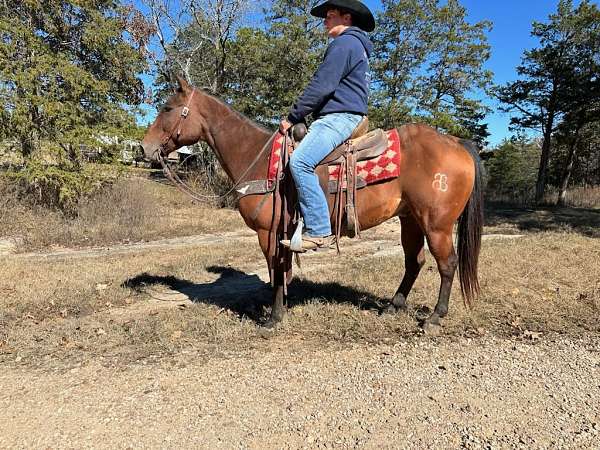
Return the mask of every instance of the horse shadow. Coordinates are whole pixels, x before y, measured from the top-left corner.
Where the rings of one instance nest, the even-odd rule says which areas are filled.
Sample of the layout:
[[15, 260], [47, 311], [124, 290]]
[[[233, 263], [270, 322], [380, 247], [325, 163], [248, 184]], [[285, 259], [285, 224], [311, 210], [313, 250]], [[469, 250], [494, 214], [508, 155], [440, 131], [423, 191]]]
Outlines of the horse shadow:
[[[270, 284], [261, 280], [257, 274], [248, 274], [240, 270], [229, 267], [217, 266], [212, 266], [205, 269], [209, 272], [219, 274], [219, 278], [209, 283], [196, 283], [173, 276], [161, 276], [144, 273], [124, 281], [123, 286], [145, 294], [154, 285], [161, 285], [188, 298], [191, 302], [216, 306], [226, 309], [237, 315], [241, 318], [246, 317], [258, 323], [265, 318], [265, 308], [271, 307], [272, 297], [272, 292]], [[350, 304], [362, 310], [368, 310], [382, 313], [390, 300], [375, 296], [371, 293], [342, 285], [336, 282], [319, 283], [300, 279], [294, 279], [288, 289], [288, 307], [292, 308], [312, 302], [316, 300], [323, 303], [338, 304]]]

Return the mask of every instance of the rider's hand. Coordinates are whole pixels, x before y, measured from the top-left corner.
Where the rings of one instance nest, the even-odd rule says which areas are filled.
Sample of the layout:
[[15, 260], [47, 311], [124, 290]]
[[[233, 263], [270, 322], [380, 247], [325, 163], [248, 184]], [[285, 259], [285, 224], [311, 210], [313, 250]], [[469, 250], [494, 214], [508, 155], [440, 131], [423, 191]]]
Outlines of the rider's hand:
[[279, 126], [279, 130], [281, 134], [286, 134], [289, 129], [292, 125], [287, 119], [282, 119]]

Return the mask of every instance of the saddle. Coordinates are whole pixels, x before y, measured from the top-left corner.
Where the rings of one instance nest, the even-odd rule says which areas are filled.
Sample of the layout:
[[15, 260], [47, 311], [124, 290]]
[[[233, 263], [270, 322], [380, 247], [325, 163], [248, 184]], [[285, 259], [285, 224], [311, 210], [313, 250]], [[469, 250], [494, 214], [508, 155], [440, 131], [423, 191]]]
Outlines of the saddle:
[[[344, 210], [346, 214], [346, 227], [348, 236], [352, 238], [360, 234], [359, 224], [355, 205], [357, 189], [366, 186], [366, 180], [357, 177], [357, 162], [375, 158], [383, 154], [388, 148], [388, 139], [386, 134], [381, 128], [368, 132], [369, 124], [368, 118], [365, 116], [354, 130], [349, 139], [335, 149], [320, 162], [318, 166], [339, 166], [337, 171], [338, 175], [337, 181], [328, 181], [328, 187], [329, 193], [336, 193], [336, 198], [334, 208], [334, 214], [336, 218], [336, 236], [339, 240]], [[292, 137], [296, 143], [300, 142], [306, 134], [306, 126], [302, 124], [295, 124], [292, 130]], [[341, 204], [344, 190], [346, 192], [345, 203], [343, 209]]]
[[[399, 176], [401, 150], [399, 137], [396, 130], [385, 131], [378, 129], [368, 132], [369, 120], [364, 117], [347, 140], [336, 148], [319, 163], [316, 171], [319, 176], [323, 190], [336, 196], [332, 214], [335, 218], [335, 232], [338, 243], [345, 211], [347, 235], [352, 238], [360, 234], [360, 230], [355, 204], [357, 190], [370, 184], [382, 181]], [[293, 183], [280, 182], [285, 179], [284, 172], [292, 152], [307, 133], [306, 125], [298, 123], [291, 128], [291, 137], [275, 133], [265, 147], [271, 150], [269, 157], [266, 179], [249, 180], [239, 184], [236, 188], [239, 198], [252, 195], [275, 193], [275, 210], [282, 210], [284, 215], [288, 214], [288, 200], [295, 196]], [[256, 218], [269, 197], [264, 195], [251, 216], [252, 220]], [[302, 225], [299, 217], [293, 239], [297, 238], [301, 239]], [[288, 220], [283, 220], [283, 238], [288, 239]]]

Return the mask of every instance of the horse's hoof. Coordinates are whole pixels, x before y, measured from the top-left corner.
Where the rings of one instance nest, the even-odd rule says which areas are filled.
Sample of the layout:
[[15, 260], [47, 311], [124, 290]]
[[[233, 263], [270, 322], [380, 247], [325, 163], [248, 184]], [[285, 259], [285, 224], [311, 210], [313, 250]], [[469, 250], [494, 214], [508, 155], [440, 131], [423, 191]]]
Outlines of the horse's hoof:
[[390, 303], [383, 307], [382, 313], [385, 314], [395, 315], [401, 313], [403, 313], [407, 311], [407, 307], [405, 304], [400, 306], [396, 306], [394, 303]]
[[275, 316], [270, 316], [269, 318], [265, 320], [261, 323], [262, 327], [266, 329], [273, 330], [277, 329], [282, 323], [284, 318]]
[[263, 328], [270, 330], [274, 330], [280, 323], [280, 321], [272, 320], [274, 319], [270, 318], [266, 320], [261, 324]]
[[398, 309], [391, 303], [384, 307], [383, 306], [382, 313], [384, 314], [391, 315], [395, 315], [398, 311]]
[[436, 323], [429, 320], [425, 320], [422, 324], [421, 327], [423, 331], [426, 335], [433, 336], [439, 336], [442, 332], [442, 327], [440, 323]]
[[263, 326], [259, 327], [257, 331], [259, 336], [264, 339], [267, 340], [271, 339], [272, 337], [276, 336], [276, 332], [275, 328], [268, 328], [263, 325]]

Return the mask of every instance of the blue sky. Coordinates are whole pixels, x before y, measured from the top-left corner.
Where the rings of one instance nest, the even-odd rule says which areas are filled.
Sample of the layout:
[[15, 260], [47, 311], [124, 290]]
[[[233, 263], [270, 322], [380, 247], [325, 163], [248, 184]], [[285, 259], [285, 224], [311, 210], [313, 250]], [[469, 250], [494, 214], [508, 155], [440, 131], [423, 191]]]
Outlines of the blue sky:
[[[532, 21], [546, 21], [549, 15], [556, 10], [558, 0], [460, 0], [461, 4], [467, 8], [469, 21], [472, 23], [483, 20], [490, 20], [493, 24], [493, 30], [487, 35], [492, 49], [490, 58], [485, 67], [494, 72], [494, 83], [503, 83], [514, 80], [516, 76], [515, 68], [520, 62], [523, 51], [536, 46], [538, 42], [530, 36]], [[510, 118], [506, 113], [494, 112], [486, 118], [491, 134], [489, 141], [492, 146], [497, 144], [503, 139], [511, 135], [508, 126]], [[381, 9], [381, 0], [362, 0], [375, 12]], [[493, 111], [498, 111], [498, 104], [490, 99], [485, 99], [487, 103]], [[154, 119], [151, 112], [145, 118], [144, 122]], [[579, 0], [575, 0], [575, 4], [579, 4]]]
[[[472, 23], [484, 20], [489, 20], [493, 22], [493, 30], [487, 35], [491, 46], [491, 57], [485, 67], [494, 73], [494, 82], [499, 84], [515, 80], [516, 76], [515, 68], [519, 65], [524, 50], [537, 46], [537, 41], [530, 36], [533, 21], [545, 22], [550, 14], [555, 13], [559, 0], [459, 0], [468, 12], [468, 19]], [[486, 118], [491, 135], [489, 139], [491, 146], [497, 144], [505, 138], [511, 135], [508, 128], [510, 116], [499, 112], [494, 112]], [[374, 12], [381, 9], [381, 2], [377, 0], [363, 0]], [[493, 111], [498, 111], [498, 104], [488, 98], [486, 102]], [[575, 5], [580, 3], [576, 0]]]

